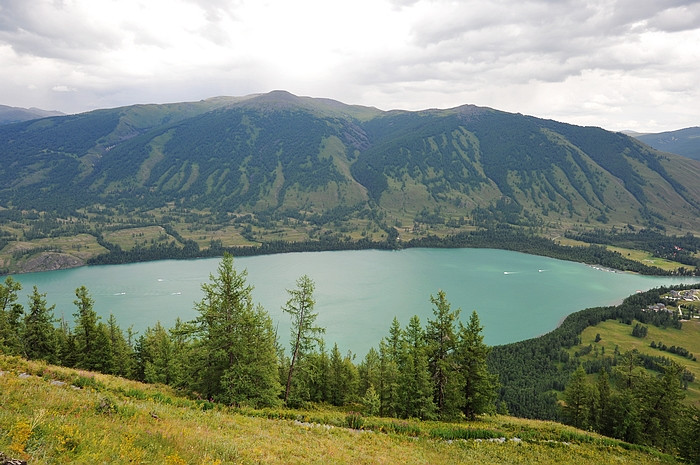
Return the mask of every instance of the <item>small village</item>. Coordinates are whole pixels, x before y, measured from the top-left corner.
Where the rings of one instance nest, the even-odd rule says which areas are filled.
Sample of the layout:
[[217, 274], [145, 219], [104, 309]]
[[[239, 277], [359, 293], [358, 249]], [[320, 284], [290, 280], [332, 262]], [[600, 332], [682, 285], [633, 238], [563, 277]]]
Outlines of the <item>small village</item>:
[[677, 313], [680, 319], [684, 318], [683, 308], [687, 313], [686, 318], [700, 319], [700, 289], [688, 289], [679, 291], [675, 290], [670, 291], [666, 298], [667, 300], [677, 302], [677, 307], [669, 306], [663, 303], [658, 303], [650, 305], [641, 310], [647, 312], [667, 312], [672, 314]]

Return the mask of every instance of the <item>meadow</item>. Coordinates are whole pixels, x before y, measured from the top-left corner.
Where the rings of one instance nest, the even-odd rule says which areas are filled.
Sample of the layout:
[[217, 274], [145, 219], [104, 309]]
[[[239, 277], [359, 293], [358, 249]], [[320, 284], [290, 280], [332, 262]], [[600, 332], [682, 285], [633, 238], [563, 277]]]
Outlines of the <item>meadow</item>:
[[0, 451], [11, 457], [27, 460], [32, 464], [66, 463], [273, 464], [320, 463], [387, 464], [450, 463], [499, 464], [503, 463], [572, 464], [618, 463], [625, 464], [677, 463], [675, 459], [648, 448], [633, 445], [555, 423], [520, 419], [498, 415], [484, 417], [472, 422], [448, 423], [366, 417], [350, 410], [321, 406], [308, 410], [255, 410], [230, 407], [185, 397], [163, 385], [147, 385], [111, 376], [53, 366], [0, 355]]

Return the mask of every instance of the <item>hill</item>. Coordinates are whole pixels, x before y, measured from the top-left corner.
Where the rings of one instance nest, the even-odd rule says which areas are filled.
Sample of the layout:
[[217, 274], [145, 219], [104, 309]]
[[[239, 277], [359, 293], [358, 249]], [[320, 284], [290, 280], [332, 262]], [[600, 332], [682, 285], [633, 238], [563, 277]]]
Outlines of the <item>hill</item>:
[[691, 127], [678, 130], [659, 133], [641, 134], [635, 134], [634, 137], [648, 145], [660, 151], [673, 153], [697, 160], [700, 160], [700, 127]]
[[236, 409], [181, 397], [174, 391], [161, 385], [146, 385], [110, 376], [52, 366], [0, 355], [0, 386], [1, 390], [0, 429], [8, 433], [0, 436], [0, 451], [11, 457], [27, 460], [34, 465], [53, 463], [160, 463], [173, 464], [196, 463], [285, 463], [483, 463], [592, 464], [616, 462], [621, 464], [678, 463], [673, 458], [650, 449], [632, 445], [554, 423], [495, 416], [468, 423], [451, 423], [403, 421], [371, 417], [359, 417], [355, 414], [322, 408], [310, 411]]
[[64, 114], [57, 111], [49, 111], [36, 108], [28, 108], [30, 109], [0, 105], [0, 124], [7, 124], [53, 116], [59, 116]]
[[[36, 266], [72, 266], [104, 252], [139, 247], [197, 247], [267, 244], [276, 241], [401, 241], [505, 224], [555, 236], [572, 229], [648, 228], [682, 234], [700, 232], [700, 162], [657, 151], [623, 134], [467, 105], [448, 110], [388, 111], [275, 92], [238, 98], [223, 97], [197, 102], [163, 105], [138, 105], [0, 126], [0, 228], [1, 270], [26, 270]], [[106, 234], [122, 230], [120, 244], [108, 241]], [[70, 237], [71, 249], [56, 239]]]

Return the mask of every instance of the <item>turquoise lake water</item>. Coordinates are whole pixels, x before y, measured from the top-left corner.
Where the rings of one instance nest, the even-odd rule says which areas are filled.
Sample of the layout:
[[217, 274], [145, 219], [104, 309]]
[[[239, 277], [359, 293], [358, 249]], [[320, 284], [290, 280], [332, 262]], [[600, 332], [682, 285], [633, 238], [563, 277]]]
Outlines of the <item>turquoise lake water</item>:
[[[234, 268], [248, 271], [248, 283], [254, 286], [253, 299], [268, 311], [277, 326], [281, 342], [287, 348], [289, 337], [289, 319], [281, 310], [288, 297], [286, 290], [294, 288], [297, 278], [306, 273], [315, 283], [317, 323], [326, 328], [325, 340], [329, 349], [336, 342], [343, 353], [350, 350], [361, 357], [386, 334], [395, 315], [404, 327], [412, 315], [418, 315], [423, 323], [433, 315], [430, 297], [443, 289], [453, 309], [461, 308], [463, 322], [476, 310], [484, 327], [485, 343], [495, 345], [536, 337], [554, 329], [566, 315], [585, 308], [619, 303], [625, 297], [638, 291], [665, 285], [700, 282], [698, 278], [652, 277], [606, 271], [577, 263], [507, 251], [488, 249], [408, 249], [399, 251], [381, 251], [377, 250], [297, 253], [235, 258]], [[123, 330], [130, 326], [140, 332], [159, 321], [170, 328], [178, 317], [186, 321], [196, 318], [194, 303], [202, 299], [201, 284], [207, 282], [211, 273], [216, 273], [220, 258], [177, 261], [171, 260], [122, 265], [98, 266], [12, 276], [23, 285], [21, 303], [25, 304], [34, 284], [46, 297], [49, 305], [55, 304], [54, 315], [73, 323], [75, 288], [85, 285], [95, 301], [95, 309], [105, 321], [112, 312]]]

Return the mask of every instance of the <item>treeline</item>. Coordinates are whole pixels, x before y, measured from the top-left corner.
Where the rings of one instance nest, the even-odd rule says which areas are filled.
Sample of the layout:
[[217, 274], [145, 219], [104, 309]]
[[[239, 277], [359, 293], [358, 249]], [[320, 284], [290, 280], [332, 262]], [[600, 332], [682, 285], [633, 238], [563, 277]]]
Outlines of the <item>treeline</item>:
[[683, 367], [671, 362], [664, 366], [661, 375], [650, 374], [638, 352], [634, 350], [620, 355], [616, 367], [601, 369], [594, 382], [589, 381], [585, 370], [581, 364], [572, 374], [563, 394], [563, 415], [566, 422], [578, 428], [591, 430], [632, 443], [652, 446], [667, 452], [677, 454], [693, 463], [700, 463], [700, 445], [697, 440], [697, 435], [700, 431], [700, 409], [685, 406], [682, 401], [685, 396], [682, 377]]
[[565, 233], [566, 237], [590, 243], [603, 244], [648, 251], [656, 256], [694, 267], [700, 267], [700, 259], [694, 256], [700, 249], [700, 238], [696, 237], [689, 233], [683, 236], [667, 235], [648, 229], [621, 231], [615, 230], [611, 231], [596, 229], [590, 231]]
[[127, 251], [107, 242], [100, 236], [97, 241], [110, 251], [90, 259], [87, 264], [115, 264], [164, 259], [183, 259], [221, 256], [225, 253], [230, 253], [236, 256], [248, 256], [281, 253], [315, 251], [381, 249], [388, 250], [419, 247], [434, 248], [496, 248], [601, 266], [616, 270], [636, 272], [647, 275], [684, 275], [693, 276], [697, 274], [697, 270], [684, 269], [676, 271], [668, 271], [625, 258], [620, 253], [608, 250], [600, 246], [567, 246], [558, 244], [550, 239], [532, 234], [505, 225], [493, 228], [467, 232], [462, 232], [444, 237], [430, 236], [403, 242], [397, 240], [398, 236], [394, 228], [386, 227], [387, 237], [384, 241], [374, 241], [367, 238], [352, 240], [347, 236], [331, 233], [320, 235], [317, 240], [299, 241], [271, 241], [251, 246], [223, 247], [220, 242], [213, 242], [209, 248], [202, 249], [193, 241], [181, 238], [177, 239], [185, 246], [180, 246], [173, 242], [165, 244], [160, 243], [148, 246], [139, 246]]
[[289, 299], [283, 309], [291, 318], [289, 352], [283, 349], [267, 311], [252, 301], [252, 287], [246, 283], [247, 273], [235, 270], [232, 255], [226, 254], [209, 282], [202, 285], [205, 297], [195, 305], [198, 315], [192, 322], [177, 321], [173, 328], [165, 328], [159, 323], [137, 336], [130, 327], [125, 333], [111, 314], [106, 323], [94, 312], [94, 302], [85, 286], [76, 289], [74, 322], [56, 321], [44, 295], [34, 287], [26, 309], [19, 302], [20, 285], [9, 276], [0, 287], [0, 352], [72, 367], [103, 372], [151, 383], [166, 383], [204, 401], [257, 407], [304, 406], [310, 403], [326, 403], [339, 406], [350, 405], [366, 414], [405, 418], [446, 419], [472, 418], [496, 410], [497, 378], [487, 370], [486, 360], [490, 349], [483, 343], [482, 328], [475, 311], [464, 326], [459, 320], [459, 310], [452, 310], [443, 291], [431, 298], [434, 316], [424, 327], [415, 315], [403, 329], [395, 318], [386, 337], [357, 364], [352, 353], [343, 354], [335, 343], [329, 351], [322, 336], [324, 328], [317, 327], [313, 280], [303, 275], [295, 288], [288, 291]]
[[697, 361], [696, 357], [687, 349], [683, 347], [673, 345], [669, 347], [661, 341], [657, 342], [653, 341], [650, 343], [650, 347], [657, 349], [661, 351], [666, 351], [674, 354], [679, 355], [693, 361]]
[[[627, 297], [619, 306], [599, 307], [591, 308], [571, 314], [553, 331], [537, 338], [494, 347], [488, 357], [489, 370], [498, 375], [501, 382], [498, 400], [505, 403], [509, 412], [518, 417], [558, 420], [562, 420], [561, 412], [557, 404], [557, 392], [563, 391], [569, 377], [580, 363], [579, 357], [572, 357], [567, 350], [581, 343], [580, 334], [584, 329], [609, 319], [616, 319], [626, 324], [631, 324], [635, 320], [643, 324], [650, 324], [661, 327], [681, 328], [681, 324], [677, 316], [666, 312], [647, 312], [643, 311], [648, 305], [661, 301], [661, 296], [669, 290], [660, 288]], [[610, 357], [601, 357], [596, 363], [608, 363], [611, 367], [617, 361]], [[592, 372], [597, 372], [601, 366], [597, 366]], [[683, 289], [682, 285], [673, 289]]]
[[[418, 239], [414, 239], [402, 245], [406, 247], [468, 247], [495, 248], [514, 251], [601, 266], [617, 270], [636, 272], [647, 275], [667, 275], [680, 273], [667, 271], [632, 260], [626, 258], [619, 253], [612, 251], [600, 246], [567, 246], [558, 244], [550, 239], [532, 234], [504, 225], [493, 228], [467, 232], [462, 232], [443, 238], [432, 236]], [[694, 270], [683, 270], [684, 274], [693, 275]]]

